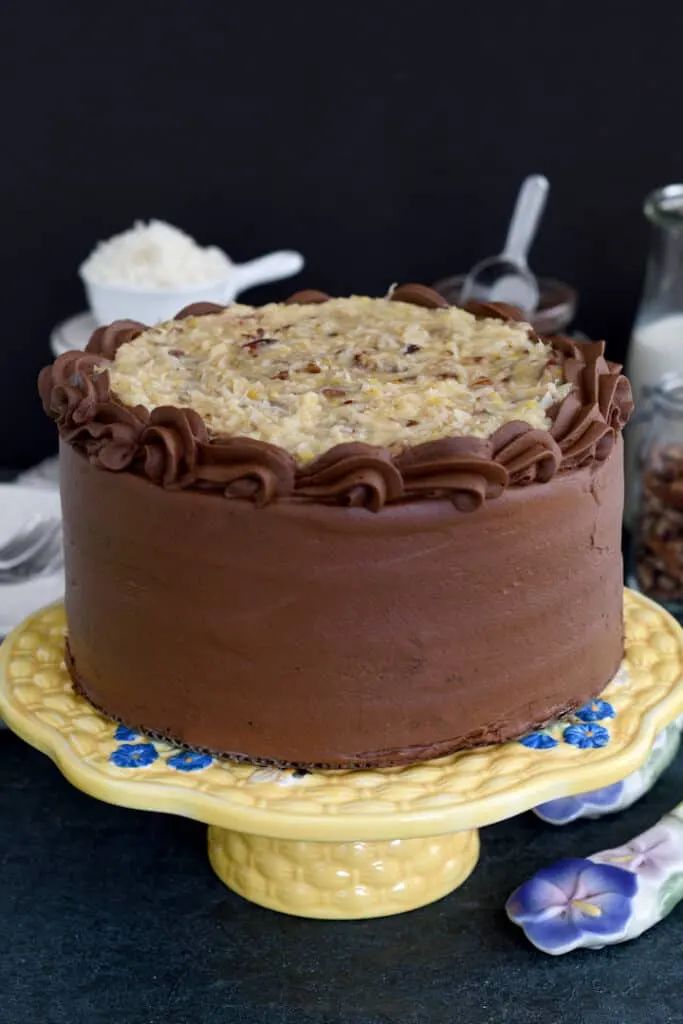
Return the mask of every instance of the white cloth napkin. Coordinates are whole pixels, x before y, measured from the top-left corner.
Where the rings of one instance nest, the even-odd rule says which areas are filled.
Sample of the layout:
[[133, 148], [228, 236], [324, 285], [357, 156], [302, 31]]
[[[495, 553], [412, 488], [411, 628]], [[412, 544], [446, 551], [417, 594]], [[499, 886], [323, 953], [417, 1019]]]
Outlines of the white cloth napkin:
[[[53, 459], [41, 464], [19, 478], [15, 484], [0, 484], [0, 537], [3, 543], [33, 514], [37, 513], [52, 518], [60, 516], [57, 476], [57, 460]], [[64, 590], [64, 569], [52, 575], [9, 585], [0, 585], [0, 639], [31, 613], [61, 597]], [[0, 729], [5, 726], [0, 719]]]
[[43, 461], [34, 467], [19, 475], [16, 482], [28, 486], [51, 488], [58, 488], [59, 484], [59, 478], [58, 457], [54, 456]]

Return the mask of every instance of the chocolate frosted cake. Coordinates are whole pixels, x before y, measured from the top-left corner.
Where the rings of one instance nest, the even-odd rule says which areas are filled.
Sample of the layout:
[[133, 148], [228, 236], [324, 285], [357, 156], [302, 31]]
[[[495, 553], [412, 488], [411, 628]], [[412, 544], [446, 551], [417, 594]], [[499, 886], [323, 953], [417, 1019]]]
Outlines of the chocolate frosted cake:
[[539, 339], [514, 310], [498, 306], [450, 307], [431, 289], [407, 284], [384, 298], [331, 298], [311, 291], [263, 308], [194, 306], [157, 328], [124, 321], [96, 331], [86, 351], [65, 354], [41, 373], [40, 390], [46, 411], [59, 425], [66, 560], [67, 660], [75, 685], [95, 706], [131, 727], [200, 749], [259, 763], [337, 767], [397, 765], [444, 755], [462, 748], [515, 738], [596, 696], [617, 670], [622, 656], [622, 575], [620, 540], [623, 489], [621, 432], [632, 406], [628, 381], [603, 357], [604, 345]]

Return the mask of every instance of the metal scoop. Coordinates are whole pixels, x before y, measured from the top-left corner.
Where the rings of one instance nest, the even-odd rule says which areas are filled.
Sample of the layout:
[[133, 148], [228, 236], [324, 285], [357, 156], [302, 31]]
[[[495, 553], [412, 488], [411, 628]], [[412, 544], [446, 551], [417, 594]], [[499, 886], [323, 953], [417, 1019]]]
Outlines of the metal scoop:
[[460, 306], [471, 300], [506, 303], [517, 307], [527, 314], [535, 313], [539, 300], [539, 290], [536, 276], [528, 269], [527, 254], [534, 239], [545, 204], [549, 186], [548, 180], [543, 175], [533, 175], [526, 178], [521, 187], [509, 227], [505, 246], [501, 254], [481, 261], [475, 265], [465, 279], [459, 301]]

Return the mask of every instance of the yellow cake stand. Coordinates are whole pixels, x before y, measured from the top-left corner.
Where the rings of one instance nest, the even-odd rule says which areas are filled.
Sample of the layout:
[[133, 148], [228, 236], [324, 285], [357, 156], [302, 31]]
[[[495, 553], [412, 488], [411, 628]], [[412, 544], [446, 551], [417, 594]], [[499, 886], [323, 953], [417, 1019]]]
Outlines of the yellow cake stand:
[[646, 762], [657, 733], [683, 712], [683, 632], [674, 619], [647, 598], [625, 591], [626, 655], [622, 667], [598, 700], [569, 721], [558, 722], [522, 741], [491, 746], [404, 768], [309, 772], [263, 768], [218, 760], [138, 735], [106, 719], [75, 693], [64, 665], [65, 612], [59, 603], [34, 614], [10, 634], [0, 650], [0, 716], [22, 738], [51, 757], [71, 783], [101, 800], [128, 807], [183, 815], [208, 824], [209, 857], [214, 870], [228, 886], [255, 903], [290, 914], [318, 918], [359, 919], [404, 912], [436, 900], [459, 886], [475, 867], [479, 852], [478, 828], [521, 813], [542, 802], [599, 788], [621, 780]]

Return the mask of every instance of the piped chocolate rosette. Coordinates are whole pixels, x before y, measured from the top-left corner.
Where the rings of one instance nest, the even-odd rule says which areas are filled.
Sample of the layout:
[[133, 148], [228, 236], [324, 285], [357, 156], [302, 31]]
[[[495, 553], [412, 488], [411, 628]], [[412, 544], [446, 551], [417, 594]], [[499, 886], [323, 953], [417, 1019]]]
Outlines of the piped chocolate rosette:
[[255, 502], [259, 507], [283, 499], [341, 504], [377, 512], [391, 502], [447, 497], [462, 511], [473, 511], [513, 487], [542, 483], [594, 460], [605, 461], [632, 410], [631, 389], [619, 366], [604, 359], [604, 342], [582, 344], [563, 337], [540, 339], [515, 308], [473, 302], [464, 310], [449, 306], [436, 291], [413, 283], [392, 290], [387, 297], [334, 299], [321, 292], [299, 292], [284, 303], [259, 308], [201, 303], [182, 310], [173, 321], [151, 328], [133, 321], [120, 321], [95, 331], [85, 352], [66, 352], [40, 374], [39, 389], [45, 410], [58, 425], [62, 438], [103, 470], [136, 473], [167, 489], [197, 488]]

